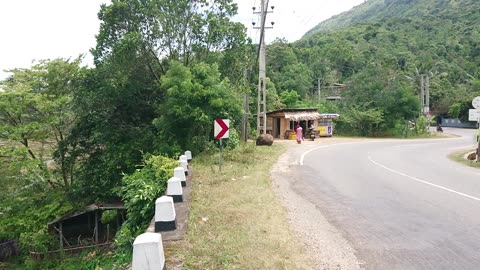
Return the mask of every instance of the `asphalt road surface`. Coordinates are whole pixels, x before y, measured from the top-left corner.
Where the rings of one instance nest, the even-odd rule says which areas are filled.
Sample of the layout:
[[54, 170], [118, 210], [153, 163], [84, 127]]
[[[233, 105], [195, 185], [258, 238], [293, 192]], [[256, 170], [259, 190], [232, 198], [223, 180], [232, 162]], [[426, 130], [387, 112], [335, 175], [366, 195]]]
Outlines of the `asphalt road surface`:
[[480, 170], [455, 163], [446, 157], [449, 153], [473, 147], [475, 130], [449, 129], [445, 128], [443, 132], [460, 135], [456, 138], [424, 140], [376, 140], [317, 147], [303, 156], [300, 171], [302, 178], [295, 191], [315, 205], [320, 212], [339, 230], [355, 249], [357, 257], [364, 269], [480, 269]]

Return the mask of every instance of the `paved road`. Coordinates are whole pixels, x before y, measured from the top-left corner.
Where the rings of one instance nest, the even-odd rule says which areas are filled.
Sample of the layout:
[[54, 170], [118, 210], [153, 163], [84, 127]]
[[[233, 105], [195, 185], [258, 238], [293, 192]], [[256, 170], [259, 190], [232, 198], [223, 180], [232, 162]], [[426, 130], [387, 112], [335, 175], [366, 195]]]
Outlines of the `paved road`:
[[379, 140], [322, 147], [310, 152], [304, 157], [303, 164], [300, 168], [301, 180], [296, 183], [295, 191], [314, 204], [323, 214], [344, 236], [356, 250], [356, 255], [366, 269], [480, 269], [480, 170], [455, 163], [446, 158], [448, 153], [473, 146], [473, 130], [449, 129], [445, 128], [445, 133], [452, 133], [462, 136], [457, 138], [429, 140]]

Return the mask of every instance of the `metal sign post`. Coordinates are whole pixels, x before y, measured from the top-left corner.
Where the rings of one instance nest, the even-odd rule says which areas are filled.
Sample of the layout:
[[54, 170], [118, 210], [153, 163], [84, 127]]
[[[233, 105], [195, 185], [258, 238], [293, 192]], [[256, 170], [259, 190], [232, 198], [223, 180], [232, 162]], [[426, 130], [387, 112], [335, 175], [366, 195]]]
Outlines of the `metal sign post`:
[[219, 170], [221, 173], [222, 163], [222, 139], [220, 139], [219, 142]]
[[222, 139], [225, 138], [229, 138], [229, 120], [227, 119], [216, 119], [214, 122], [214, 138], [219, 140], [219, 170], [221, 173], [222, 161]]

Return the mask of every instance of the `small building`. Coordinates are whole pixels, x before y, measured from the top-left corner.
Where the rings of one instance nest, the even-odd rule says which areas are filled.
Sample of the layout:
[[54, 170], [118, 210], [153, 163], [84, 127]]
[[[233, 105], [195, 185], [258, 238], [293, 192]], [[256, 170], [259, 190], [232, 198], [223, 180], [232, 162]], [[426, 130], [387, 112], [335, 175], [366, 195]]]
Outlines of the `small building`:
[[[126, 218], [126, 209], [123, 203], [98, 203], [89, 205], [78, 211], [58, 218], [48, 224], [49, 231], [58, 235], [59, 245], [59, 252], [70, 249], [75, 250], [79, 250], [83, 247], [89, 247], [103, 245], [110, 243], [116, 233], [120, 228]], [[104, 224], [105, 220], [102, 216], [106, 214], [106, 211], [110, 211], [110, 220]]]
[[322, 118], [320, 114], [318, 113], [318, 109], [314, 108], [302, 108], [298, 109], [285, 109], [273, 111], [267, 113], [267, 133], [271, 134], [274, 138], [283, 139], [289, 139], [292, 133], [294, 135], [294, 128], [297, 124], [301, 126], [305, 135], [308, 129], [313, 126], [314, 130], [317, 130], [318, 124], [318, 120]]
[[333, 119], [337, 119], [339, 116], [339, 114], [330, 113], [326, 113], [324, 114], [320, 114], [320, 118], [317, 123], [318, 127], [315, 129], [318, 131], [318, 135], [321, 137], [329, 137], [333, 136]]

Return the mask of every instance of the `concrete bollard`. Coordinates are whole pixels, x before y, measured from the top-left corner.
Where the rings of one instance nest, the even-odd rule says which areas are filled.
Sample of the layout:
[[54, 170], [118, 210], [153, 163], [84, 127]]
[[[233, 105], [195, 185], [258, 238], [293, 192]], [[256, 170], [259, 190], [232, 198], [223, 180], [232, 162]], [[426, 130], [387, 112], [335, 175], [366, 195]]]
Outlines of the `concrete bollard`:
[[159, 269], [166, 270], [165, 259], [161, 234], [155, 233], [143, 233], [136, 238], [133, 245], [132, 270], [144, 270]]
[[189, 166], [188, 165], [188, 161], [186, 155], [181, 155], [179, 158], [179, 162], [185, 161], [186, 163], [187, 161], [187, 170]]
[[191, 151], [185, 151], [185, 156], [187, 157], [187, 161], [189, 161], [189, 163], [192, 159], [192, 156]]
[[182, 167], [183, 168], [185, 172], [184, 174], [187, 176], [188, 176], [188, 162], [183, 160], [181, 161], [179, 161], [180, 167]]
[[184, 187], [186, 186], [186, 182], [185, 171], [183, 168], [184, 167], [178, 167], [174, 169], [174, 177], [181, 179], [181, 183], [182, 187]]
[[183, 192], [180, 179], [176, 177], [171, 177], [167, 182], [167, 196], [171, 196], [172, 197], [174, 202], [176, 203], [179, 202], [183, 202]]
[[171, 231], [176, 229], [176, 214], [174, 205], [173, 198], [168, 196], [162, 196], [156, 200], [155, 205], [155, 232], [166, 231]]

